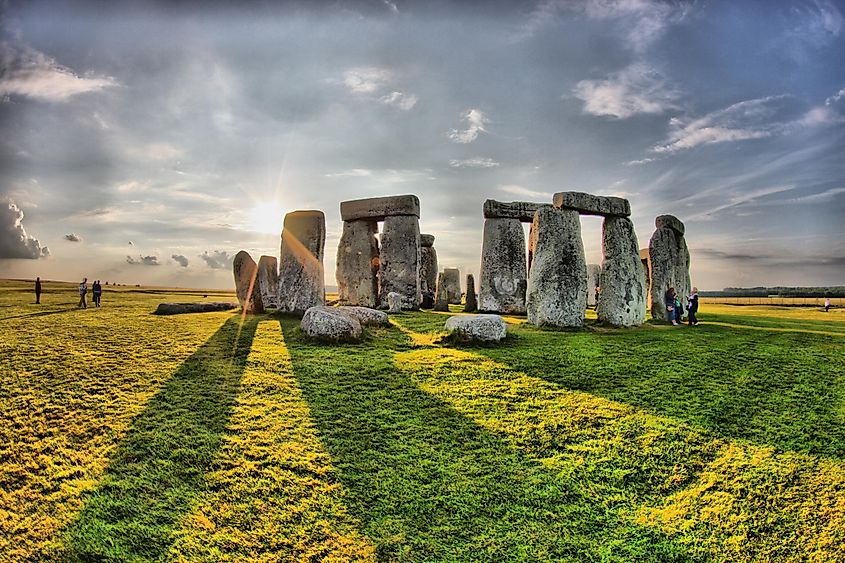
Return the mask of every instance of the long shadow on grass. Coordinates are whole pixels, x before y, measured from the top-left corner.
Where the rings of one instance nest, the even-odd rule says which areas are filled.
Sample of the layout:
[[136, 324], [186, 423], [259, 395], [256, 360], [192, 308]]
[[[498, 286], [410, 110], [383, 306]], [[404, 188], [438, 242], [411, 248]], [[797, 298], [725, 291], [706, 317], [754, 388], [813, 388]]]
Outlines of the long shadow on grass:
[[303, 339], [293, 320], [280, 320], [297, 382], [343, 485], [349, 510], [363, 524], [363, 532], [373, 541], [379, 560], [510, 561], [578, 560], [661, 561], [689, 560], [683, 549], [658, 532], [622, 521], [618, 510], [591, 495], [575, 475], [560, 476], [513, 448], [506, 440], [475, 423], [443, 401], [427, 393], [393, 364], [396, 350], [409, 350], [408, 337], [394, 329], [372, 330], [374, 336], [364, 345], [331, 347], [313, 345]]
[[473, 349], [478, 353], [532, 376], [544, 379], [567, 389], [581, 391], [638, 407], [701, 427], [718, 436], [751, 440], [758, 444], [801, 453], [845, 458], [845, 378], [842, 358], [845, 345], [840, 337], [798, 333], [766, 332], [702, 324], [697, 327], [651, 327], [636, 329], [570, 333], [538, 330], [529, 327], [511, 328], [517, 337], [505, 347]]
[[134, 420], [104, 473], [97, 488], [85, 496], [82, 510], [66, 531], [64, 539], [65, 557], [71, 561], [130, 560], [153, 560], [164, 559], [179, 521], [191, 507], [192, 501], [205, 487], [205, 476], [219, 447], [232, 410], [258, 321], [252, 317], [242, 321], [239, 315], [231, 318], [177, 370]]

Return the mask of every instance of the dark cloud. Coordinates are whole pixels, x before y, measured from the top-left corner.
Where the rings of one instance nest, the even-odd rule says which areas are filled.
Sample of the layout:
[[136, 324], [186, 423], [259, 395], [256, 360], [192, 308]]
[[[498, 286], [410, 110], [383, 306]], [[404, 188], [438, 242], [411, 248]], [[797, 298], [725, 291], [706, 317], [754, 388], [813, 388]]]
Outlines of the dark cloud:
[[42, 246], [39, 240], [27, 234], [22, 223], [25, 213], [14, 203], [10, 201], [5, 204], [0, 205], [0, 258], [38, 259], [50, 255], [47, 246]]
[[234, 257], [235, 256], [223, 251], [215, 250], [211, 252], [206, 251], [201, 255], [199, 257], [206, 262], [209, 267], [213, 269], [222, 269], [231, 267]]
[[181, 267], [188, 267], [189, 263], [189, 262], [188, 258], [183, 255], [173, 254], [172, 253], [171, 258], [171, 259], [178, 263]]
[[137, 258], [127, 255], [126, 260], [127, 263], [133, 265], [156, 266], [160, 265], [156, 256], [141, 256], [141, 255]]
[[66, 241], [75, 242], [82, 242], [82, 238], [81, 236], [74, 233], [70, 233], [63, 236]]

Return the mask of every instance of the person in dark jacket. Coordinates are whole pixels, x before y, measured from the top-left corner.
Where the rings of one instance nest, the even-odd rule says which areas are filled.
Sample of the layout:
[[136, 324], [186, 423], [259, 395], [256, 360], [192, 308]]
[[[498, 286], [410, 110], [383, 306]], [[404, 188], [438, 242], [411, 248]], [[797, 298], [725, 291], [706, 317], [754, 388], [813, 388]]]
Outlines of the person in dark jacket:
[[37, 277], [35, 282], [35, 286], [36, 304], [40, 304], [40, 298], [42, 291], [42, 287], [40, 279], [40, 277]]
[[100, 304], [102, 292], [102, 287], [99, 280], [96, 280], [92, 286], [92, 294], [94, 302], [96, 307], [100, 307]]
[[697, 291], [697, 287], [692, 287], [692, 294], [688, 298], [688, 306], [687, 306], [689, 314], [688, 319], [689, 326], [696, 326], [699, 322], [696, 316], [698, 309], [699, 304]]
[[665, 306], [667, 313], [667, 318], [670, 319], [673, 325], [678, 325], [676, 309], [675, 305], [676, 299], [675, 289], [671, 287], [666, 291], [664, 298]]

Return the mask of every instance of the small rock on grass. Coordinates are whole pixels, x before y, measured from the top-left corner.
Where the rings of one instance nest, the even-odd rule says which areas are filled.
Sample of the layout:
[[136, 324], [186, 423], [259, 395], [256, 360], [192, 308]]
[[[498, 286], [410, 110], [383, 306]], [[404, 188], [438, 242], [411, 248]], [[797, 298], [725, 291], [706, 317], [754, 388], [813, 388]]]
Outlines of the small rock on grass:
[[445, 328], [451, 337], [463, 342], [477, 342], [490, 343], [502, 341], [506, 336], [506, 325], [501, 316], [493, 314], [478, 314], [472, 315], [451, 316], [445, 323]]
[[352, 314], [340, 310], [340, 308], [323, 306], [313, 306], [306, 310], [300, 325], [301, 330], [310, 337], [320, 340], [332, 342], [356, 342], [361, 339], [363, 332], [361, 322]]

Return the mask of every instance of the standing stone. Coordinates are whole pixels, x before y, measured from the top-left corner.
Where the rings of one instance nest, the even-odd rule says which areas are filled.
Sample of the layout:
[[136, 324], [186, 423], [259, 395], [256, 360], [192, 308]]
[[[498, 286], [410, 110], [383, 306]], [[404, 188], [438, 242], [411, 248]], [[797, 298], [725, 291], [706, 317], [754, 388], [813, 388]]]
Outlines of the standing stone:
[[289, 212], [285, 217], [281, 240], [279, 268], [278, 311], [302, 315], [309, 307], [325, 305], [324, 267], [323, 262], [326, 230], [325, 217], [322, 211], [310, 210]]
[[436, 288], [438, 269], [438, 264], [436, 251], [433, 247], [434, 239], [434, 235], [422, 234], [420, 236], [421, 251], [420, 274], [420, 288], [423, 295], [429, 291], [434, 292]]
[[645, 279], [639, 255], [638, 242], [631, 220], [626, 217], [605, 217], [603, 224], [603, 249], [604, 259], [601, 269], [600, 291], [597, 307], [598, 321], [616, 326], [632, 326], [641, 324], [645, 321], [646, 305], [646, 294]]
[[374, 308], [378, 306], [378, 288], [379, 246], [376, 237], [378, 226], [375, 221], [364, 220], [344, 221], [342, 236], [339, 241], [336, 265], [336, 278], [338, 286], [340, 304]]
[[527, 278], [525, 239], [522, 223], [517, 218], [487, 218], [484, 223], [481, 270], [480, 277], [479, 311], [511, 314], [525, 314], [525, 295]]
[[380, 297], [382, 305], [387, 303], [387, 295], [391, 292], [399, 293], [402, 297], [402, 308], [408, 310], [418, 310], [420, 302], [420, 244], [419, 221], [417, 216], [409, 215], [387, 216], [384, 221], [381, 242], [380, 267], [379, 273], [380, 285]]
[[445, 275], [442, 271], [438, 276], [436, 296], [434, 307], [434, 311], [449, 312], [449, 306], [448, 295], [445, 282]]
[[444, 286], [446, 290], [448, 302], [450, 304], [461, 304], [462, 293], [460, 279], [460, 271], [456, 268], [446, 268], [443, 270], [444, 280]]
[[262, 313], [264, 309], [259, 286], [258, 275], [258, 267], [248, 252], [242, 250], [237, 253], [233, 261], [233, 271], [236, 291], [239, 303], [243, 311], [249, 313]]
[[652, 317], [656, 319], [671, 320], [666, 310], [665, 303], [665, 293], [670, 287], [674, 287], [677, 295], [681, 297], [682, 307], [686, 310], [687, 297], [690, 292], [689, 259], [689, 253], [685, 240], [683, 223], [672, 215], [663, 215], [656, 218], [656, 229], [649, 243], [649, 259], [651, 274], [650, 292]]
[[578, 328], [583, 326], [585, 316], [587, 279], [585, 257], [581, 234], [579, 213], [573, 210], [542, 207], [535, 214], [533, 226], [536, 239], [532, 267], [528, 280], [527, 299], [528, 322], [537, 326], [572, 327]]
[[476, 294], [475, 290], [474, 277], [472, 274], [467, 274], [466, 279], [466, 295], [464, 312], [469, 313], [473, 313], [478, 310]]
[[597, 303], [596, 292], [596, 288], [601, 288], [600, 279], [602, 268], [600, 264], [587, 264], [587, 291], [586, 295], [587, 301], [587, 305], [590, 306], [595, 307]]
[[390, 292], [387, 296], [388, 308], [388, 312], [394, 314], [402, 312], [403, 301], [402, 296], [398, 293], [394, 292]]
[[277, 260], [275, 256], [262, 255], [259, 260], [258, 265], [258, 279], [259, 289], [264, 307], [277, 307], [278, 279], [278, 269]]

